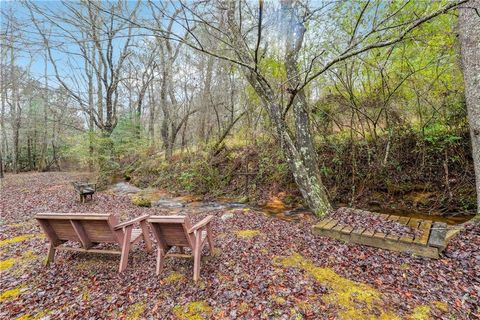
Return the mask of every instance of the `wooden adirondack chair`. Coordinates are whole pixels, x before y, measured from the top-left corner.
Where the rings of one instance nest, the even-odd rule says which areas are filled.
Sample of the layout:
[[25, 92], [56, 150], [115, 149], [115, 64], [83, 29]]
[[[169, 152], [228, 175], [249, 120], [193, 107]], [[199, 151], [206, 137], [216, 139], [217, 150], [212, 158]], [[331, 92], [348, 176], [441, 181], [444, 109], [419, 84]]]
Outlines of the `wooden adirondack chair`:
[[80, 202], [84, 203], [88, 197], [89, 195], [91, 200], [93, 199], [93, 195], [96, 191], [96, 184], [92, 183], [82, 182], [72, 182], [73, 187], [80, 197]]
[[[120, 223], [118, 216], [113, 214], [82, 214], [60, 213], [40, 213], [35, 216], [50, 242], [46, 265], [48, 266], [54, 259], [56, 250], [61, 250], [113, 254], [121, 254], [119, 272], [124, 271], [127, 266], [128, 260], [128, 255], [131, 245], [143, 239], [147, 250], [151, 252], [152, 246], [149, 236], [147, 222], [148, 214], [126, 222]], [[92, 248], [93, 246], [100, 243], [119, 243], [121, 250], [105, 250]], [[75, 241], [81, 243], [82, 248], [76, 248], [68, 247], [63, 244], [67, 241]], [[136, 223], [140, 223], [140, 229], [133, 229]]]
[[[211, 221], [214, 216], [208, 216], [192, 227], [189, 217], [183, 216], [150, 216], [148, 220], [154, 235], [157, 241], [157, 259], [156, 274], [159, 275], [162, 269], [165, 257], [173, 257], [194, 258], [194, 281], [198, 281], [200, 274], [200, 266], [201, 252], [206, 243], [208, 242], [211, 254], [214, 248], [211, 227]], [[180, 249], [180, 253], [167, 253], [174, 245]], [[185, 254], [184, 250], [185, 246], [192, 249], [192, 255]]]

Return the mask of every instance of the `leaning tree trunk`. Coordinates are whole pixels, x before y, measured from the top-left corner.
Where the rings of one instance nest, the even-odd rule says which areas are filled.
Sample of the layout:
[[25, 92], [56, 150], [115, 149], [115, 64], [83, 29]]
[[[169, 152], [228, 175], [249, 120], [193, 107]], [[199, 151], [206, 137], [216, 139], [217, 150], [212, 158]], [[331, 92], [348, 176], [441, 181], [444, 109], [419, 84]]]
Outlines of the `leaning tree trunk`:
[[298, 134], [296, 140], [291, 137], [285, 120], [282, 113], [282, 108], [276, 101], [275, 94], [267, 87], [262, 84], [262, 80], [257, 77], [255, 73], [251, 73], [246, 76], [248, 80], [262, 100], [262, 104], [267, 110], [270, 118], [275, 128], [279, 143], [288, 165], [296, 183], [308, 207], [318, 216], [322, 216], [328, 213], [331, 208], [326, 189], [322, 183], [316, 160], [316, 153], [313, 147], [312, 138], [308, 122], [308, 115], [300, 114], [307, 111], [303, 108], [296, 108], [296, 122], [297, 132], [301, 126], [302, 133]]
[[460, 9], [459, 26], [462, 61], [462, 67], [464, 76], [465, 88], [465, 93], [470, 129], [472, 148], [472, 153], [475, 171], [477, 200], [477, 214], [480, 214], [480, 0], [473, 0], [467, 3], [467, 8]]
[[[277, 138], [296, 183], [308, 207], [318, 216], [323, 216], [331, 209], [326, 190], [321, 180], [309, 123], [307, 104], [303, 91], [296, 92], [296, 81], [298, 81], [298, 68], [297, 64], [298, 52], [302, 46], [304, 29], [294, 31], [302, 31], [301, 35], [292, 30], [286, 29], [287, 32], [294, 32], [287, 36], [285, 65], [288, 77], [292, 82], [288, 84], [293, 91], [294, 100], [292, 101], [294, 109], [296, 138], [293, 138], [288, 129], [283, 110], [277, 95], [264, 77], [255, 69], [243, 69], [246, 78], [262, 101], [262, 105], [267, 111], [275, 129]], [[247, 64], [257, 63], [257, 55], [252, 62], [251, 54], [242, 39], [240, 29], [235, 19], [235, 2], [231, 1], [227, 14], [227, 19], [238, 57]], [[295, 13], [291, 11], [290, 3], [282, 3], [283, 9], [292, 15], [288, 18], [296, 18]], [[294, 41], [289, 44], [289, 40]]]
[[318, 216], [322, 216], [328, 213], [331, 208], [326, 189], [322, 183], [316, 160], [316, 153], [313, 147], [312, 138], [307, 123], [302, 122], [303, 130], [305, 130], [302, 135], [297, 132], [296, 142], [293, 140], [289, 133], [285, 122], [282, 118], [281, 109], [278, 104], [270, 101], [268, 109], [270, 116], [276, 128], [282, 150], [297, 185], [308, 207]]

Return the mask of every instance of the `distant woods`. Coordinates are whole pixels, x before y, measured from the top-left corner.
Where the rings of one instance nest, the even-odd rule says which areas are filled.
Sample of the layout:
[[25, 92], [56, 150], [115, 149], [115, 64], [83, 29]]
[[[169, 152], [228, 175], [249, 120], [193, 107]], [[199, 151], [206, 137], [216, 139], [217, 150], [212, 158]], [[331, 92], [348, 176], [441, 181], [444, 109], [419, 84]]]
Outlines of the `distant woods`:
[[390, 153], [397, 135], [409, 131], [418, 133], [420, 144], [440, 139], [454, 141], [462, 137], [468, 126], [457, 36], [457, 7], [467, 1], [416, 2], [352, 1], [345, 2], [261, 1], [174, 1], [62, 2], [51, 6], [42, 2], [2, 3], [1, 50], [1, 164], [6, 171], [47, 170], [86, 167], [99, 171], [105, 179], [121, 169], [130, 158], [161, 153], [167, 161], [174, 156], [200, 152], [214, 156], [232, 145], [256, 146], [265, 141], [276, 141], [307, 205], [321, 215], [330, 209], [329, 196], [322, 183], [320, 142], [334, 145], [338, 141], [349, 141], [352, 146], [351, 164], [366, 156], [356, 154], [354, 146], [359, 141], [367, 142], [376, 159], [366, 158], [375, 166], [384, 166], [392, 160]]

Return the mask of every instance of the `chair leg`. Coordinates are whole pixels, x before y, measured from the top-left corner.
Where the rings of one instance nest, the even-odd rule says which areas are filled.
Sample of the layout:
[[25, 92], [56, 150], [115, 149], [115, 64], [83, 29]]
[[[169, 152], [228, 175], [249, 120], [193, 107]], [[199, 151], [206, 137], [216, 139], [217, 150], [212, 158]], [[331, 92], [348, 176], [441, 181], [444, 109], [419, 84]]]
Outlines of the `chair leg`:
[[179, 252], [182, 254], [186, 253], [185, 252], [184, 247], [180, 246], [179, 248]]
[[48, 266], [49, 264], [54, 262], [55, 254], [56, 250], [54, 244], [52, 243], [50, 243], [49, 246], [47, 258], [45, 264], [45, 266]]
[[193, 279], [195, 283], [200, 277], [200, 272], [201, 252], [202, 247], [201, 242], [201, 232], [197, 231], [195, 239], [196, 237], [194, 252], [194, 274]]
[[121, 259], [119, 268], [119, 272], [123, 272], [126, 268], [128, 263], [128, 255], [130, 248], [131, 244], [130, 242], [132, 230], [132, 227], [127, 227], [124, 232], [124, 235], [122, 243]]
[[159, 275], [161, 272], [163, 268], [163, 264], [165, 257], [164, 258], [165, 254], [162, 248], [157, 247], [157, 262], [156, 271], [156, 275]]
[[152, 250], [152, 243], [150, 237], [149, 229], [146, 221], [141, 221], [140, 224], [140, 226], [142, 230], [142, 235], [144, 240], [145, 246], [147, 252], [151, 252]]

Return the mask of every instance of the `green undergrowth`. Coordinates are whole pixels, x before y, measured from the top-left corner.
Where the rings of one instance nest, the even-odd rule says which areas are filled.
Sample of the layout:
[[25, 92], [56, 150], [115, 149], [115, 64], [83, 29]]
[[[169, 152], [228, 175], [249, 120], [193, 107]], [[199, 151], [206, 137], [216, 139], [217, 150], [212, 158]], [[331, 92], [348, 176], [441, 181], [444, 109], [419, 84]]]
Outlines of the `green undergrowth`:
[[[407, 209], [449, 211], [473, 211], [476, 205], [473, 178], [473, 166], [468, 131], [459, 129], [455, 130], [432, 125], [422, 132], [412, 129], [399, 129], [390, 133], [379, 134], [377, 138], [369, 137], [352, 139], [343, 133], [333, 134], [317, 141], [319, 169], [332, 201], [344, 205], [361, 206], [375, 210], [374, 205], [391, 205], [392, 209]], [[263, 142], [253, 146], [239, 144], [226, 147], [214, 156], [204, 150], [196, 152], [177, 152], [167, 161], [163, 152], [155, 153], [143, 153], [122, 168], [125, 178], [140, 187], [153, 187], [181, 193], [201, 195], [211, 198], [220, 197], [247, 200], [252, 203], [259, 202], [281, 192], [286, 194], [282, 200], [287, 205], [301, 204], [302, 199], [280, 149], [274, 142]], [[245, 173], [250, 173], [247, 186]]]
[[[257, 200], [265, 190], [270, 190], [275, 187], [282, 188], [292, 188], [293, 181], [286, 165], [283, 161], [281, 153], [275, 146], [270, 145], [262, 149], [247, 147], [241, 147], [229, 149], [225, 149], [219, 154], [213, 157], [204, 152], [176, 155], [167, 161], [162, 153], [143, 158], [131, 166], [125, 169], [125, 177], [137, 186], [167, 189], [178, 192], [219, 197], [226, 196], [241, 199]], [[244, 173], [255, 173], [249, 177], [249, 183], [247, 189]]]

